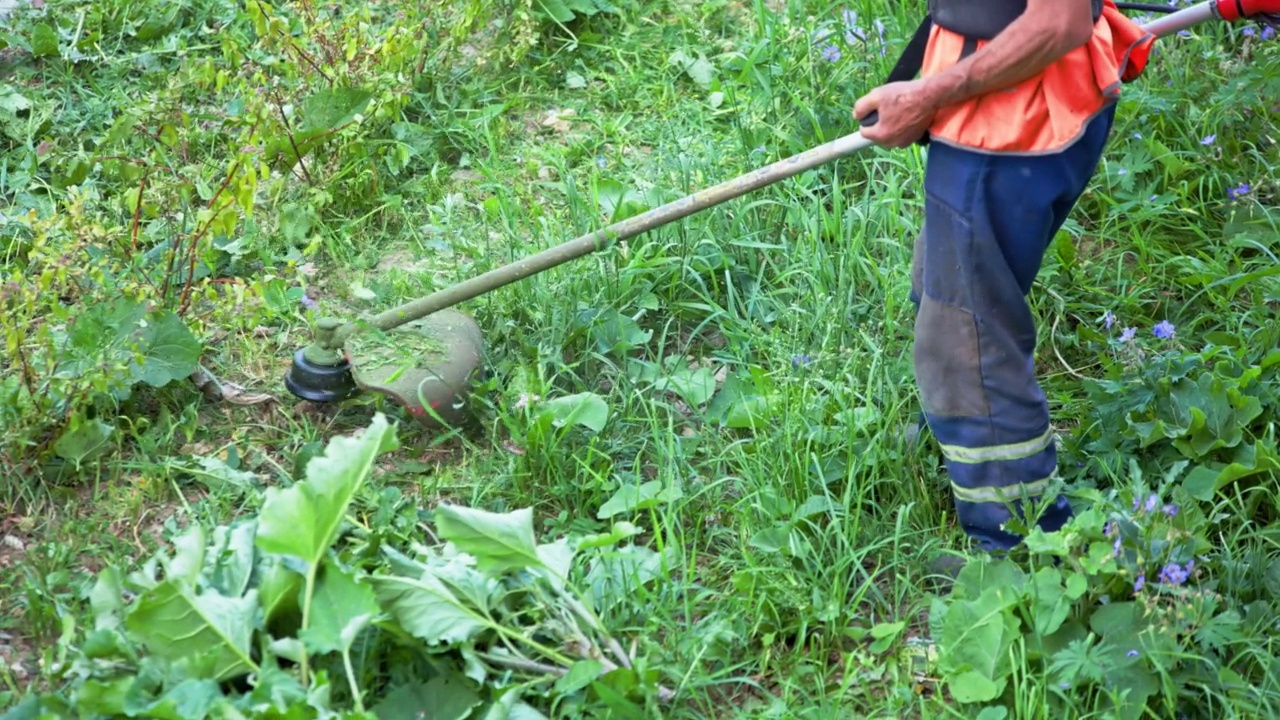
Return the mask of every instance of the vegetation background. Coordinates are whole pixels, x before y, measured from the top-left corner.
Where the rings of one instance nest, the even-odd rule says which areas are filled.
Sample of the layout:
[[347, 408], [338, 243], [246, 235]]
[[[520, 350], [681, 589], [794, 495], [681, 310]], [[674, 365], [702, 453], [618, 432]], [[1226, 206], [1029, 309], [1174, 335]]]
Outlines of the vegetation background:
[[936, 447], [903, 439], [918, 410], [910, 369], [909, 258], [920, 220], [921, 150], [868, 150], [465, 304], [486, 332], [490, 377], [479, 387], [475, 428], [429, 433], [374, 396], [329, 409], [295, 402], [281, 380], [319, 314], [354, 317], [399, 303], [853, 131], [851, 102], [885, 76], [922, 14], [924, 2], [757, 0], [444, 0], [414, 3], [48, 0], [0, 19], [0, 242], [2, 261], [0, 604], [0, 717], [291, 718], [785, 717], [1274, 718], [1280, 710], [1277, 382], [1280, 354], [1277, 180], [1280, 42], [1256, 24], [1207, 24], [1160, 42], [1149, 71], [1126, 89], [1114, 137], [1089, 191], [1055, 242], [1031, 299], [1040, 322], [1039, 364], [1059, 430], [1063, 481], [1081, 512], [1062, 533], [1033, 533], [1020, 562], [975, 558], [946, 592], [927, 581], [924, 558], [960, 543]]

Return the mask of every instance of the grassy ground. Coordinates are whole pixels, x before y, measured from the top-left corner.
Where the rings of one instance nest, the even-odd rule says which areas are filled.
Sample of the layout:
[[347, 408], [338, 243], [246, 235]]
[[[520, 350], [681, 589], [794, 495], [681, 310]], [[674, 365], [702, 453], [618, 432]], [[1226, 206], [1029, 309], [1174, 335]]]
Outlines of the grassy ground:
[[[1276, 129], [1280, 45], [1260, 32], [1210, 25], [1162, 42], [1149, 71], [1126, 91], [1114, 137], [1093, 184], [1050, 253], [1032, 300], [1040, 322], [1039, 367], [1061, 435], [1062, 478], [1086, 514], [1065, 536], [1041, 540], [1027, 575], [982, 558], [952, 596], [934, 592], [924, 561], [940, 549], [962, 547], [936, 448], [903, 443], [918, 410], [910, 364], [909, 256], [920, 221], [921, 150], [873, 151], [813, 171], [464, 304], [485, 331], [489, 376], [478, 389], [475, 426], [452, 433], [417, 428], [402, 409], [366, 395], [335, 410], [296, 402], [281, 380], [317, 315], [378, 311], [852, 131], [848, 109], [896, 60], [920, 9], [896, 4], [646, 0], [558, 5], [578, 15], [563, 26], [518, 2], [348, 8], [201, 2], [171, 13], [168, 3], [50, 1], [42, 11], [19, 10], [0, 27], [0, 140], [7, 317], [4, 518], [0, 520], [0, 709], [34, 691], [64, 694], [86, 710], [88, 659], [99, 570], [136, 568], [183, 529], [257, 517], [333, 438], [370, 427], [379, 411], [398, 421], [398, 448], [379, 457], [343, 512], [359, 541], [335, 541], [332, 557], [367, 570], [379, 544], [405, 548], [450, 535], [432, 511], [442, 500], [504, 514], [529, 507], [538, 541], [612, 534], [620, 549], [575, 579], [591, 588], [605, 624], [649, 675], [540, 686], [535, 704], [548, 716], [781, 717], [1111, 717], [1170, 716], [1267, 717], [1280, 702], [1273, 615], [1280, 565], [1275, 529], [1277, 314]], [[142, 366], [107, 342], [124, 322], [100, 308], [122, 297], [158, 308]], [[212, 400], [195, 389], [184, 327], [226, 395]], [[388, 686], [384, 670], [355, 665], [369, 702]], [[1161, 565], [1198, 566], [1187, 582], [1155, 582]], [[1134, 554], [1106, 565], [1116, 527]], [[1179, 514], [1146, 513], [1140, 501], [1153, 491]], [[328, 141], [295, 165], [289, 155], [319, 135]], [[337, 665], [333, 709], [352, 706]], [[1152, 334], [1165, 319], [1177, 329], [1172, 340]], [[289, 717], [319, 717], [320, 700]], [[661, 706], [657, 684], [676, 692]]]

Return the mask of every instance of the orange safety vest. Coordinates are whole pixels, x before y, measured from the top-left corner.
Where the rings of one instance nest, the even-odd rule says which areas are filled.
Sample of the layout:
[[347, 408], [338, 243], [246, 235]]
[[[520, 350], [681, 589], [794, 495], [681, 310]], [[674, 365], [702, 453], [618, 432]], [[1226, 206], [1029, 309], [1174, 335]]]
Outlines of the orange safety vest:
[[[985, 152], [1013, 154], [1039, 154], [1060, 151], [1080, 136], [1091, 119], [1119, 98], [1121, 84], [1136, 79], [1144, 70], [1155, 38], [1119, 11], [1112, 0], [1106, 0], [1090, 41], [1060, 58], [1037, 75], [1018, 84], [940, 110], [929, 130], [931, 140]], [[941, 73], [960, 61], [966, 50], [981, 49], [988, 41], [970, 39], [933, 23], [921, 68], [921, 77]]]

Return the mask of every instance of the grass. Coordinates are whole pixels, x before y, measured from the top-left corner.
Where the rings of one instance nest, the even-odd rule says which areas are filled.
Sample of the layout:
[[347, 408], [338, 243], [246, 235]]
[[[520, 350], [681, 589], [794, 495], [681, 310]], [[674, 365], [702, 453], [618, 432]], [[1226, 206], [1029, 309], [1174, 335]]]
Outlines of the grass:
[[[195, 209], [213, 206], [219, 182], [256, 200], [190, 256], [202, 279], [174, 264], [145, 268], [124, 251], [113, 280], [125, 292], [153, 287], [198, 335], [207, 371], [271, 402], [209, 401], [182, 379], [95, 406], [114, 429], [92, 453], [50, 454], [54, 433], [29, 410], [8, 441], [0, 567], [0, 707], [62, 682], [57, 665], [88, 620], [93, 573], [110, 565], [135, 566], [193, 522], [213, 525], [258, 512], [262, 498], [245, 484], [289, 486], [330, 438], [366, 427], [376, 410], [400, 420], [401, 447], [384, 458], [351, 517], [380, 538], [423, 541], [417, 513], [445, 500], [498, 511], [532, 507], [538, 536], [605, 533], [625, 519], [660, 556], [652, 583], [615, 589], [604, 613], [610, 627], [680, 698], [664, 717], [967, 717], [929, 652], [941, 601], [925, 575], [929, 556], [963, 544], [936, 449], [903, 442], [919, 410], [911, 370], [910, 255], [921, 217], [922, 150], [866, 151], [465, 303], [486, 334], [488, 378], [476, 389], [476, 426], [451, 433], [417, 428], [403, 410], [367, 395], [333, 409], [295, 402], [281, 381], [318, 312], [350, 318], [388, 308], [852, 131], [851, 103], [885, 75], [914, 26], [917, 8], [863, 0], [851, 4], [867, 42], [842, 43], [841, 3], [639, 0], [562, 25], [542, 20], [526, 54], [506, 58], [484, 23], [529, 3], [403, 8], [378, 5], [340, 11], [293, 3], [270, 11], [291, 20], [304, 51], [261, 41], [251, 13], [235, 3], [197, 2], [170, 26], [145, 24], [154, 4], [49, 0], [44, 13], [21, 10], [3, 22], [0, 93], [20, 93], [31, 106], [0, 103], [8, 151], [0, 177], [6, 280], [31, 289], [50, 263], [32, 237], [86, 265], [122, 246], [165, 247], [163, 238], [193, 237]], [[1062, 474], [1083, 507], [1143, 485], [1129, 463], [1158, 478], [1178, 459], [1173, 435], [1140, 445], [1119, 439], [1129, 418], [1087, 390], [1167, 348], [1193, 354], [1208, 344], [1264, 351], [1277, 346], [1275, 124], [1280, 45], [1209, 24], [1162, 42], [1149, 71], [1126, 90], [1113, 139], [1091, 187], [1050, 251], [1031, 301], [1041, 323], [1038, 365], [1061, 437]], [[1267, 595], [1232, 583], [1280, 567], [1274, 540], [1275, 472], [1261, 472], [1202, 501], [1215, 586], [1257, 613]], [[331, 75], [373, 91], [375, 112], [304, 163], [249, 180], [227, 174], [249, 140], [279, 143], [282, 131], [250, 133]], [[1034, 631], [1007, 648], [1012, 716], [1108, 717], [1106, 693], [1071, 693], [1033, 657]], [[1274, 670], [1248, 694], [1164, 679], [1212, 717], [1262, 716], [1277, 704]], [[609, 412], [600, 429], [539, 421], [548, 401], [594, 392]], [[1233, 658], [1275, 655], [1273, 630], [1249, 634]], [[13, 312], [33, 329], [55, 315], [35, 292]], [[1274, 410], [1236, 424], [1248, 437], [1274, 441]], [[470, 17], [483, 21], [459, 45], [434, 32]], [[1178, 328], [1174, 345], [1155, 344], [1150, 327], [1165, 318]], [[843, 54], [830, 63], [813, 34], [826, 27]], [[109, 130], [131, 111], [153, 137]], [[72, 309], [111, 284], [98, 278], [66, 301]], [[20, 230], [14, 220], [32, 209], [53, 225]], [[55, 25], [55, 52], [40, 54], [40, 23]], [[747, 407], [768, 407], [768, 424], [738, 423]], [[4, 391], [17, 402], [22, 375], [6, 369]], [[14, 343], [37, 353], [35, 329]], [[1137, 344], [1116, 341], [1124, 327], [1137, 328]], [[425, 36], [460, 54], [435, 56]]]

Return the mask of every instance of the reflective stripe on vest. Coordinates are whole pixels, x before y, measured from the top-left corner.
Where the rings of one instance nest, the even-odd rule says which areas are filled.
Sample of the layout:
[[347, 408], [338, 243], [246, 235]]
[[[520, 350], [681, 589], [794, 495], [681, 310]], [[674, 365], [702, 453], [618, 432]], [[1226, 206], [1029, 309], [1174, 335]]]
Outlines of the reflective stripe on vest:
[[[1155, 38], [1119, 11], [1112, 0], [1106, 0], [1090, 41], [1066, 54], [1037, 75], [1007, 89], [990, 93], [940, 110], [930, 128], [930, 140], [984, 152], [1008, 154], [1040, 154], [1058, 152], [1078, 138], [1095, 115], [1119, 98], [1121, 85], [1137, 78], [1145, 68]], [[986, 43], [933, 24], [920, 74], [927, 76], [943, 72]]]

